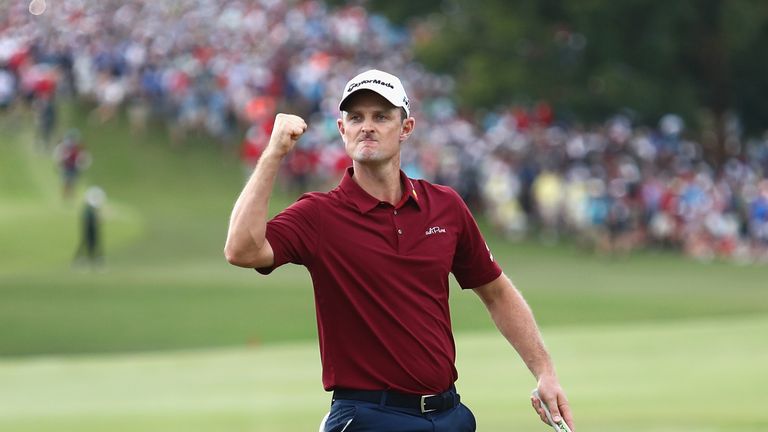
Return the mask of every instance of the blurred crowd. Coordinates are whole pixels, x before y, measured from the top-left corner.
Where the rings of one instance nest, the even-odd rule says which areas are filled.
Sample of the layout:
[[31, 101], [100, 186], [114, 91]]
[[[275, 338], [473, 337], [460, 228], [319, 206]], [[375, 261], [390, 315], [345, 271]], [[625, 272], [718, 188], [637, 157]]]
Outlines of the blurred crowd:
[[181, 144], [189, 133], [206, 133], [225, 146], [237, 147], [246, 167], [253, 166], [267, 142], [276, 110], [302, 114], [311, 126], [285, 165], [284, 180], [299, 190], [334, 185], [349, 162], [336, 131], [339, 92], [348, 78], [372, 66], [399, 74], [410, 94], [417, 123], [416, 132], [403, 148], [403, 169], [411, 176], [453, 186], [475, 211], [484, 211], [497, 230], [513, 239], [534, 233], [549, 242], [566, 235], [607, 254], [625, 253], [640, 247], [677, 248], [698, 259], [726, 258], [768, 261], [768, 136], [743, 142], [737, 131], [732, 134], [739, 150], [719, 167], [705, 162], [701, 144], [686, 138], [684, 120], [671, 113], [652, 126], [637, 125], [621, 114], [591, 127], [562, 123], [547, 103], [503, 107], [482, 114], [461, 112], [450, 98], [457, 83], [450, 78], [430, 73], [414, 61], [411, 48], [416, 32], [396, 26], [355, 4], [333, 9], [320, 0], [291, 1], [179, 0], [171, 2], [74, 0], [53, 4], [42, 16], [30, 16], [25, 4], [8, 5], [0, 18], [0, 111], [24, 104], [37, 110], [42, 142], [48, 141], [55, 121], [55, 98], [74, 97], [94, 103], [93, 121], [105, 122], [124, 109], [134, 132], [140, 133], [153, 121], [168, 126], [173, 142]]

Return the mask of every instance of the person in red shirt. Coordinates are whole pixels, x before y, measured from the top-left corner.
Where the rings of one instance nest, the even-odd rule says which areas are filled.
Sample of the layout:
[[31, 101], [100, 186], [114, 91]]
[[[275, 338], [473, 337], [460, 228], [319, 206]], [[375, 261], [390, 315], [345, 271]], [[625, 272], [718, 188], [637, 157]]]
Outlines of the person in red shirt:
[[62, 176], [62, 197], [67, 200], [72, 196], [76, 182], [79, 177], [81, 172], [90, 165], [91, 159], [90, 155], [85, 149], [80, 133], [77, 129], [70, 129], [66, 134], [61, 143], [56, 146], [55, 153], [55, 157], [60, 168]]
[[[456, 392], [455, 344], [451, 329], [449, 305], [449, 273], [453, 273], [461, 288], [473, 290], [482, 299], [497, 327], [519, 353], [538, 381], [537, 389], [557, 420], [562, 418], [573, 428], [573, 417], [551, 359], [544, 346], [530, 308], [491, 254], [470, 211], [456, 192], [450, 188], [407, 177], [400, 168], [400, 148], [416, 127], [407, 95], [397, 76], [371, 69], [351, 79], [343, 91], [337, 125], [348, 155], [353, 161], [338, 187], [326, 193], [307, 193], [268, 222], [268, 204], [279, 167], [308, 127], [302, 117], [277, 113], [271, 139], [233, 208], [224, 252], [229, 263], [268, 274], [286, 262], [306, 266], [313, 280], [324, 389], [334, 392], [331, 409], [321, 425], [321, 431], [475, 431], [475, 418]], [[532, 398], [534, 408], [545, 423], [546, 418], [539, 399]]]

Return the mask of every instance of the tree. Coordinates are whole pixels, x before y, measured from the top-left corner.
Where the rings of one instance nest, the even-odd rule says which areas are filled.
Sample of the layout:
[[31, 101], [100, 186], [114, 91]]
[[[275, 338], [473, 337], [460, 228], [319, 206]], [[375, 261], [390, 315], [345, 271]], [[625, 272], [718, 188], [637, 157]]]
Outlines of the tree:
[[[726, 156], [726, 119], [731, 111], [737, 114], [749, 132], [760, 133], [768, 124], [768, 57], [762, 55], [768, 45], [768, 3], [758, 0], [679, 0], [672, 2], [660, 0], [518, 0], [433, 0], [423, 3], [415, 13], [420, 26], [431, 29], [431, 36], [418, 41], [417, 58], [433, 70], [454, 75], [459, 84], [456, 97], [464, 107], [487, 108], [519, 102], [548, 101], [559, 111], [578, 121], [599, 121], [624, 108], [631, 109], [642, 123], [652, 123], [665, 113], [676, 112], [701, 130], [710, 123], [717, 138], [707, 153], [713, 161], [722, 161]], [[402, 7], [394, 8], [395, 2], [371, 1], [368, 6], [379, 8], [402, 22], [406, 20]]]

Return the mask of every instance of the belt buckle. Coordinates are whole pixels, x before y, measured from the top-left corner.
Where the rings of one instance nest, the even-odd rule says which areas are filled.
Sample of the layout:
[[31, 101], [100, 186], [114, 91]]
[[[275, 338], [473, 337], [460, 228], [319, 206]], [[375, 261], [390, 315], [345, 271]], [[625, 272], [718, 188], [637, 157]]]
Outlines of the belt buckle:
[[431, 394], [427, 395], [422, 395], [420, 398], [420, 412], [423, 414], [435, 411], [437, 411], [437, 409], [431, 409], [427, 410], [425, 405], [426, 403], [426, 398], [435, 396], [437, 395]]

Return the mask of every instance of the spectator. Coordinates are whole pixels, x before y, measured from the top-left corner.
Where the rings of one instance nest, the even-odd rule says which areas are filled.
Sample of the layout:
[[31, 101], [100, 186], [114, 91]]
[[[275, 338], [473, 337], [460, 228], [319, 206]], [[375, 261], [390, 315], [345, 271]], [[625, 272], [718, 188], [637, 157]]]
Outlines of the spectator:
[[43, 95], [36, 100], [35, 105], [37, 113], [38, 134], [37, 139], [40, 146], [43, 150], [47, 150], [49, 147], [52, 134], [56, 125], [57, 114], [55, 101], [53, 95]]
[[0, 67], [0, 113], [6, 112], [11, 106], [14, 101], [16, 93], [16, 80], [13, 74], [4, 67]]
[[[688, 252], [711, 250], [722, 257], [768, 254], [768, 245], [763, 239], [759, 185], [768, 170], [768, 134], [741, 145], [737, 128], [729, 131], [729, 138], [745, 149], [720, 168], [702, 165], [702, 145], [689, 139], [685, 120], [675, 113], [664, 114], [653, 127], [635, 126], [627, 115], [616, 115], [602, 124], [588, 126], [563, 124], [547, 100], [530, 105], [515, 102], [475, 119], [476, 113], [462, 112], [452, 100], [453, 79], [431, 73], [411, 61], [410, 34], [355, 4], [332, 9], [320, 0], [275, 1], [261, 0], [252, 2], [179, 0], [174, 3], [126, 0], [114, 11], [93, 0], [75, 2], [66, 2], [33, 19], [22, 3], [4, 6], [0, 39], [0, 112], [28, 100], [38, 107], [69, 93], [99, 105], [93, 117], [108, 122], [127, 104], [132, 130], [140, 134], [148, 118], [161, 120], [171, 129], [172, 142], [179, 144], [189, 132], [208, 134], [223, 143], [229, 141], [239, 121], [244, 129], [265, 124], [279, 110], [299, 111], [318, 125], [284, 170], [282, 182], [302, 189], [334, 184], [349, 161], [336, 145], [334, 95], [328, 92], [343, 85], [346, 76], [368, 63], [403, 71], [404, 82], [419, 90], [418, 120], [420, 125], [403, 155], [403, 168], [412, 176], [453, 186], [474, 209], [486, 209], [498, 228], [517, 238], [540, 221], [550, 239], [565, 235], [591, 239], [596, 247], [608, 250], [621, 244], [626, 251], [647, 245], [676, 247]], [[40, 136], [49, 136], [55, 128], [55, 113], [39, 111]], [[587, 183], [603, 181], [604, 194], [596, 197]], [[251, 162], [258, 157], [258, 147], [242, 150]], [[488, 165], [495, 165], [492, 178], [480, 178]], [[612, 194], [621, 182], [625, 191], [619, 200]], [[686, 248], [687, 241], [706, 246]], [[574, 170], [590, 172], [586, 177], [574, 174]], [[735, 239], [731, 233], [734, 223], [738, 227]]]
[[69, 199], [72, 195], [75, 184], [82, 170], [88, 167], [91, 162], [91, 158], [88, 152], [84, 148], [79, 131], [75, 129], [71, 129], [66, 134], [63, 140], [55, 149], [55, 157], [61, 171], [62, 179], [62, 195], [64, 199]]
[[81, 230], [80, 241], [76, 250], [74, 261], [74, 265], [80, 265], [85, 261], [91, 266], [99, 266], [103, 264], [103, 253], [101, 235], [101, 225], [100, 210], [104, 203], [106, 196], [103, 190], [96, 186], [92, 186], [87, 189], [85, 196], [85, 201], [81, 218]]
[[241, 151], [240, 155], [246, 176], [250, 174], [258, 161], [268, 141], [271, 130], [271, 125], [267, 128], [261, 125], [255, 124], [248, 128], [241, 146]]

